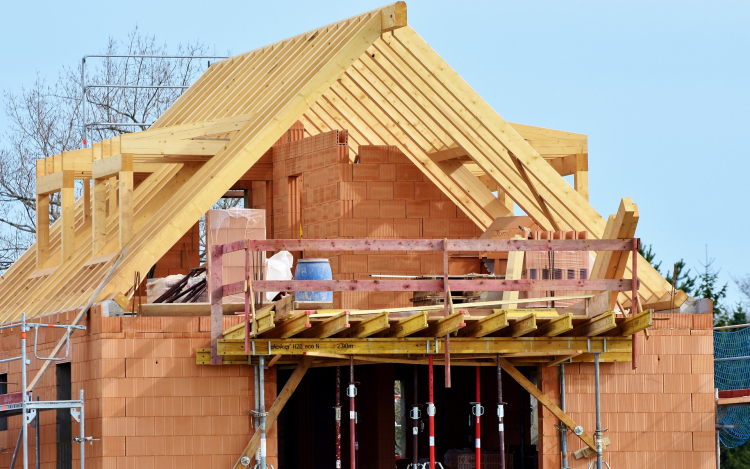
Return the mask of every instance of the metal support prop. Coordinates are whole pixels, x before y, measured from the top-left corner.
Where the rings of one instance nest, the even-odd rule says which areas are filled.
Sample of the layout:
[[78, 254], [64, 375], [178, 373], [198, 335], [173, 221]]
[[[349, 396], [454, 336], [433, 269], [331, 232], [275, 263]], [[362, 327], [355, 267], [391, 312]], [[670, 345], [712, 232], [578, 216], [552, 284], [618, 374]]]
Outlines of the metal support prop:
[[475, 417], [475, 465], [476, 469], [480, 469], [481, 463], [481, 415], [483, 414], [484, 410], [481, 405], [480, 394], [480, 367], [476, 366], [476, 402], [472, 403], [472, 412]]
[[[254, 403], [255, 405], [253, 414], [253, 422], [255, 431], [258, 432], [259, 430], [259, 422], [258, 415], [260, 411], [259, 388], [259, 368], [257, 362], [254, 366]], [[256, 452], [256, 463], [259, 463], [260, 459], [260, 446]]]
[[[35, 443], [36, 469], [40, 469], [40, 412], [37, 412], [35, 419], [34, 425], [35, 431]], [[37, 403], [40, 399], [37, 395], [36, 399]]]
[[718, 427], [719, 423], [718, 402], [719, 396], [719, 392], [718, 388], [715, 388], [715, 403], [717, 404], [715, 408], [716, 410], [716, 426], [717, 426], [715, 434], [716, 444], [716, 465], [717, 469], [720, 469], [720, 454], [721, 456], [720, 449], [720, 432]]
[[[560, 421], [558, 428], [560, 432], [560, 445], [562, 456], [562, 469], [568, 469], [567, 433], [567, 426]], [[564, 413], [566, 410], [565, 377], [564, 363], [561, 363], [559, 368], [560, 384], [560, 399], [561, 409]]]
[[505, 449], [504, 428], [504, 424], [503, 420], [504, 416], [504, 406], [502, 392], [502, 378], [501, 355], [497, 355], [497, 381], [498, 393], [497, 416], [498, 414], [499, 444], [500, 468], [505, 469], [506, 465], [505, 460]]
[[[22, 400], [22, 431], [23, 435], [22, 439], [23, 449], [23, 468], [28, 469], [28, 422], [26, 422], [28, 401], [28, 393], [26, 392], [27, 380], [27, 367], [28, 363], [26, 355], [26, 347], [27, 333], [29, 329], [25, 320], [25, 312], [22, 316], [21, 332], [22, 380], [23, 385]], [[83, 461], [83, 456], [81, 460]]]
[[82, 388], [79, 393], [81, 403], [80, 412], [80, 420], [79, 427], [81, 436], [80, 447], [80, 465], [81, 469], [85, 469], [85, 441], [86, 443], [84, 420], [84, 408], [83, 404], [84, 400], [84, 392]]
[[259, 371], [258, 375], [259, 383], [259, 423], [261, 435], [260, 438], [260, 461], [259, 459], [260, 469], [266, 469], [266, 417], [265, 406], [264, 383], [264, 375], [265, 357], [260, 355], [258, 367]]
[[354, 380], [354, 367], [353, 354], [350, 358], [349, 368], [350, 374], [350, 380], [347, 393], [350, 400], [350, 469], [356, 469], [356, 457], [355, 430], [356, 432], [355, 423], [356, 415], [355, 406], [356, 386]]
[[336, 469], [341, 469], [341, 413], [340, 390], [340, 367], [336, 367], [336, 395], [335, 418], [336, 440]]
[[599, 360], [600, 356], [599, 352], [594, 354], [595, 360], [595, 387], [596, 421], [595, 441], [597, 457], [596, 462], [596, 469], [602, 469], [602, 456], [603, 451], [602, 444], [601, 412], [600, 403], [600, 371]]
[[418, 455], [418, 446], [419, 420], [421, 416], [418, 406], [418, 366], [415, 364], [413, 374], [413, 405], [410, 417], [412, 418], [413, 424], [412, 428], [413, 438], [413, 463], [415, 469], [419, 468]]
[[429, 447], [430, 469], [435, 469], [435, 437], [434, 418], [435, 414], [434, 395], [433, 387], [434, 383], [433, 364], [433, 355], [429, 354], [429, 401], [427, 404], [427, 412], [429, 423]]

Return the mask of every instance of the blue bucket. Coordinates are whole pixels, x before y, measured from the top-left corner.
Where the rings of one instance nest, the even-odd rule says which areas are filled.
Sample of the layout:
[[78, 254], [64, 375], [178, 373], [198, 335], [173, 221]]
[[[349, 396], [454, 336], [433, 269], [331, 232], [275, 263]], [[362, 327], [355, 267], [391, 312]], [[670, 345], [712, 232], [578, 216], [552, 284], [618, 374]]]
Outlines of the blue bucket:
[[[329, 260], [324, 258], [319, 258], [315, 259], [298, 259], [295, 271], [295, 280], [332, 280], [332, 273]], [[314, 292], [312, 291], [303, 291], [299, 292], [295, 292], [295, 301], [302, 302], [329, 303], [333, 303], [333, 292], [329, 291]]]

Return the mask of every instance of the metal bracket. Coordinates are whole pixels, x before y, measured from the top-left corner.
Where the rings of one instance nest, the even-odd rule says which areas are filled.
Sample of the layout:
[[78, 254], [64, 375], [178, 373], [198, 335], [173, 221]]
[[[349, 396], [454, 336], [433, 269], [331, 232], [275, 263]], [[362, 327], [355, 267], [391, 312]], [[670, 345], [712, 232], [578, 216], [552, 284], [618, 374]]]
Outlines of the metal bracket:
[[471, 402], [472, 406], [472, 407], [471, 411], [474, 416], [480, 416], [484, 415], [484, 407], [478, 402]]
[[427, 415], [431, 417], [435, 416], [436, 412], [436, 408], [434, 404], [435, 403], [428, 402], [427, 405]]
[[353, 384], [349, 384], [347, 390], [347, 396], [351, 398], [354, 397], [356, 397], [357, 393], [357, 389], [355, 385]]
[[80, 423], [80, 411], [76, 410], [75, 408], [71, 408], [70, 411], [71, 415], [76, 421]]
[[242, 456], [240, 460], [240, 464], [245, 467], [247, 467], [250, 465], [251, 459], [250, 457], [246, 456]]
[[25, 415], [25, 421], [26, 425], [29, 425], [35, 418], [37, 413], [36, 409], [28, 409], [26, 414]]
[[421, 412], [419, 408], [415, 406], [411, 408], [410, 414], [410, 418], [414, 420], [417, 420], [421, 418]]
[[100, 439], [96, 439], [91, 436], [87, 437], [85, 437], [77, 436], [73, 438], [73, 441], [77, 443], [82, 443], [89, 442], [91, 447], [93, 445], [93, 441], [100, 441]]

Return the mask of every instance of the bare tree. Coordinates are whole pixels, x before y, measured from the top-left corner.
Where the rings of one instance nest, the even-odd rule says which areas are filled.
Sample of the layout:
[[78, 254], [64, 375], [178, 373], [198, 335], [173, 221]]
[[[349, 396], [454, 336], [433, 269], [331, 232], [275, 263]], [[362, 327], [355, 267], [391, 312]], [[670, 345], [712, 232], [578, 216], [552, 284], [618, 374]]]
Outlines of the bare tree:
[[750, 308], [750, 274], [746, 274], [744, 277], [732, 278], [736, 284], [742, 295], [742, 299], [740, 301], [745, 308]]
[[[83, 147], [82, 85], [81, 64], [62, 69], [55, 84], [50, 84], [40, 76], [29, 86], [15, 92], [4, 91], [4, 109], [9, 121], [8, 127], [0, 136], [0, 271], [4, 271], [34, 242], [36, 230], [35, 196], [36, 160]], [[94, 142], [127, 132], [147, 129], [181, 94], [182, 88], [133, 88], [138, 86], [161, 87], [165, 86], [180, 87], [189, 85], [209, 66], [206, 61], [194, 57], [207, 54], [207, 47], [199, 42], [179, 46], [169, 54], [167, 45], [157, 43], [155, 36], [143, 34], [136, 27], [123, 42], [111, 39], [99, 55], [177, 55], [191, 57], [186, 59], [152, 58], [90, 58], [87, 62], [87, 85], [121, 85], [127, 87], [117, 88], [91, 87], [87, 94], [87, 122], [101, 124], [89, 126], [89, 138]], [[59, 217], [59, 201], [53, 196], [50, 205], [50, 223]], [[142, 124], [134, 127], [115, 126], [107, 123], [125, 123]]]

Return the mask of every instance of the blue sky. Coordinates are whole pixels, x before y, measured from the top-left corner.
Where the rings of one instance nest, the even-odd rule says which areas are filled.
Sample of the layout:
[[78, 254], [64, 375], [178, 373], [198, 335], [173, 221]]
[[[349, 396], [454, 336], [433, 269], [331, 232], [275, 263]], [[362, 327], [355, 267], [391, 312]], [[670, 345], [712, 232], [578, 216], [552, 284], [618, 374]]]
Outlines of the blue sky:
[[[742, 141], [750, 126], [750, 90], [748, 86], [750, 30], [747, 26], [750, 8], [747, 2], [633, 1], [625, 2], [561, 1], [436, 1], [414, 0], [408, 2], [409, 22], [506, 120], [588, 134], [591, 203], [603, 216], [616, 211], [620, 197], [631, 196], [641, 211], [638, 235], [654, 248], [665, 266], [683, 257], [694, 272], [705, 257], [705, 245], [730, 286], [730, 301], [740, 297], [730, 277], [750, 273], [750, 251], [742, 233], [750, 233], [747, 213], [750, 202], [748, 151]], [[122, 38], [136, 26], [171, 46], [200, 39], [219, 53], [243, 52], [382, 5], [381, 1], [349, 0], [345, 2], [332, 0], [272, 2], [193, 1], [167, 2], [132, 0], [120, 3], [83, 1], [50, 2], [5, 2], [0, 17], [0, 90], [16, 90], [39, 74], [53, 80], [63, 66], [76, 66], [83, 55], [99, 52], [109, 37]], [[0, 127], [7, 121], [0, 115]]]

